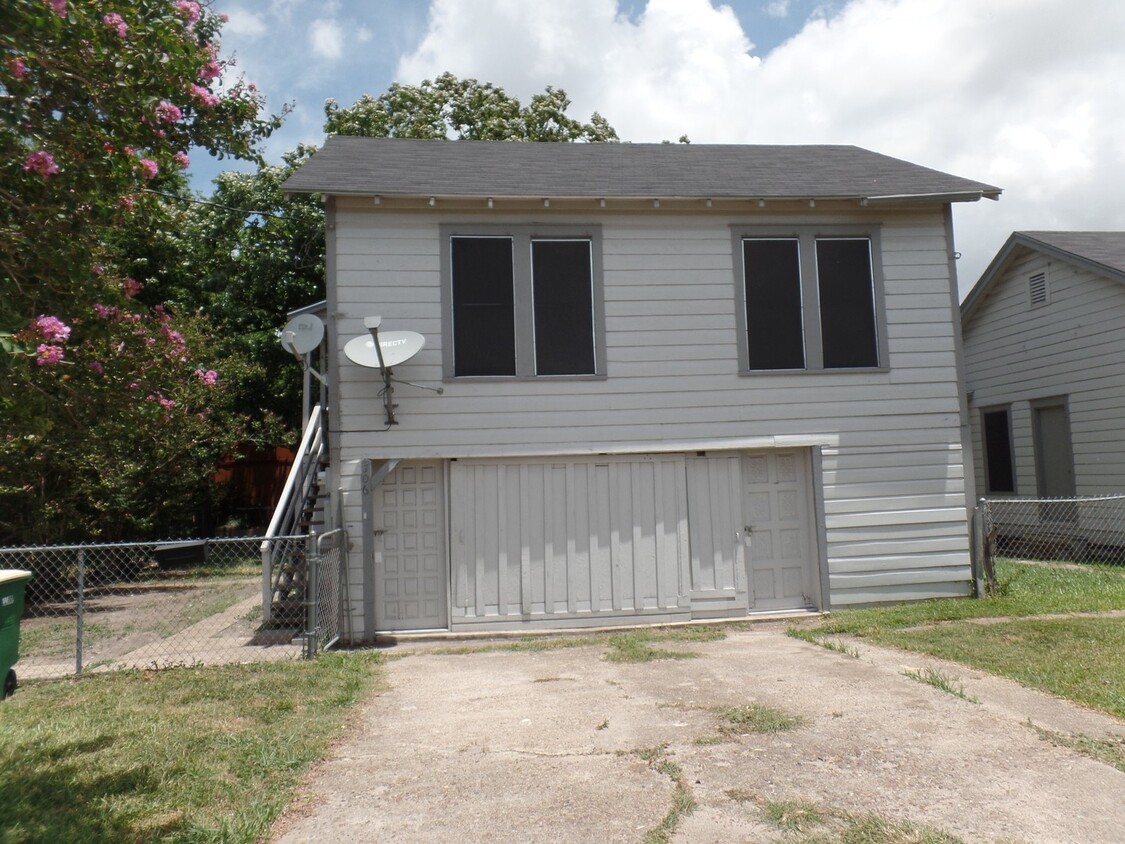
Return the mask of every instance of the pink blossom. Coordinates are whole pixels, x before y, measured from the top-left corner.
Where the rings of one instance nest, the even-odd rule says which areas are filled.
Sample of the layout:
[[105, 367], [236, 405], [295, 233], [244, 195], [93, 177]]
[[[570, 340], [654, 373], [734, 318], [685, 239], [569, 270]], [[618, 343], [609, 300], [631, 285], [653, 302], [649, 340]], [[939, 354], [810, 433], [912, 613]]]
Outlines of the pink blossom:
[[177, 10], [186, 21], [189, 26], [193, 25], [200, 18], [201, 12], [199, 3], [188, 0], [178, 0], [175, 4]]
[[135, 381], [131, 381], [126, 387], [131, 390], [137, 390], [140, 386], [139, 382]]
[[212, 60], [202, 67], [199, 74], [200, 81], [208, 81], [214, 79], [220, 76], [222, 72], [221, 67], [217, 61]]
[[159, 120], [166, 123], [173, 123], [182, 119], [182, 110], [176, 105], [165, 100], [161, 100], [156, 108], [156, 113]]
[[50, 366], [55, 364], [62, 360], [64, 356], [64, 349], [60, 346], [54, 345], [40, 344], [37, 348], [37, 357], [36, 362], [38, 366]]
[[122, 206], [128, 213], [134, 210], [135, 197], [131, 195], [122, 196], [119, 201]]
[[229, 23], [229, 16], [225, 13], [220, 13], [219, 16], [220, 21], [224, 23]]
[[38, 332], [45, 340], [55, 343], [65, 343], [69, 337], [72, 329], [55, 316], [45, 315], [40, 315], [35, 321], [35, 325]]
[[9, 71], [13, 78], [18, 79], [23, 79], [27, 72], [27, 67], [24, 61], [18, 57], [13, 57], [8, 59], [7, 63]]
[[218, 105], [220, 101], [219, 97], [210, 92], [208, 89], [194, 83], [189, 86], [190, 93], [201, 103], [206, 106], [211, 107]]
[[174, 159], [181, 169], [187, 169], [190, 165], [190, 160], [187, 154], [183, 151], [179, 151], [174, 155]]
[[122, 289], [127, 299], [132, 299], [143, 289], [144, 285], [131, 277], [125, 277], [122, 282]]
[[165, 339], [174, 346], [177, 353], [184, 351], [186, 347], [186, 343], [183, 337], [179, 332], [170, 328], [166, 322], [161, 325], [161, 332]]
[[29, 154], [26, 159], [23, 169], [25, 171], [33, 170], [46, 179], [50, 176], [58, 172], [59, 168], [50, 152], [39, 150]]
[[195, 369], [194, 374], [204, 385], [213, 386], [217, 383], [218, 377], [218, 373], [214, 370], [203, 371], [202, 369]]
[[124, 147], [124, 152], [128, 155], [135, 155], [135, 148], [128, 145]]
[[126, 323], [132, 324], [139, 323], [143, 317], [138, 313], [123, 313], [121, 316], [121, 320]]
[[150, 180], [154, 178], [159, 173], [159, 167], [156, 162], [150, 159], [144, 158], [139, 160], [139, 163], [143, 177]]
[[99, 303], [95, 303], [93, 306], [94, 311], [99, 318], [105, 320], [110, 319], [116, 316], [118, 312], [117, 308], [113, 306], [109, 306]]
[[94, 372], [100, 375], [104, 374], [104, 365], [100, 361], [92, 361], [88, 364], [88, 368]]
[[162, 394], [159, 398], [159, 402], [166, 410], [170, 409], [176, 405], [175, 400], [166, 398]]
[[112, 12], [103, 16], [103, 23], [109, 28], [114, 30], [118, 37], [123, 38], [127, 35], [129, 28], [120, 14], [116, 12]]
[[46, 0], [47, 4], [52, 7], [52, 8], [59, 17], [65, 19], [67, 15], [67, 4], [66, 0]]
[[92, 269], [96, 275], [100, 276], [104, 273], [105, 269], [104, 265], [100, 264], [95, 264]]

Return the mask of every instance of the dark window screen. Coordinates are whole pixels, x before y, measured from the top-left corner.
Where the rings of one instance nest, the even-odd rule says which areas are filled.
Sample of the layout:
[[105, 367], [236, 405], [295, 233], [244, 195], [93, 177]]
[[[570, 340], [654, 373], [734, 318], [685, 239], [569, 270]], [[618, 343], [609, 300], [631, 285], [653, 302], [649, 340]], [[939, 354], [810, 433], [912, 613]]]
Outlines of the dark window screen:
[[453, 237], [451, 247], [452, 277], [454, 367], [456, 376], [516, 375], [512, 239], [505, 238]]
[[983, 412], [983, 425], [986, 467], [986, 483], [988, 492], [1015, 492], [1014, 475], [1012, 463], [1009, 416], [1006, 410]]
[[876, 332], [870, 247], [868, 239], [817, 239], [817, 270], [824, 368], [878, 367], [878, 346]]
[[797, 239], [747, 239], [743, 242], [749, 360], [749, 370], [803, 369], [805, 365], [799, 247]]
[[593, 374], [595, 370], [590, 242], [586, 240], [552, 241], [532, 240], [532, 264], [536, 375]]

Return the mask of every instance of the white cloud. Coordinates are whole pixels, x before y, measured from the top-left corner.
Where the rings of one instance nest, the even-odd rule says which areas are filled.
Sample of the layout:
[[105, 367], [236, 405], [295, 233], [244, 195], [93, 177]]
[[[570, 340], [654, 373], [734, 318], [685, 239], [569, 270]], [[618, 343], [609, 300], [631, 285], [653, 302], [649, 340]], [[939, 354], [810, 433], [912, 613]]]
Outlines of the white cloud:
[[955, 206], [962, 288], [972, 283], [1011, 230], [1023, 228], [1125, 229], [1125, 210], [1114, 200], [1125, 188], [1125, 113], [1119, 92], [1125, 64], [1119, 36], [1125, 31], [1125, 4], [1088, 0], [853, 0], [835, 11], [818, 11], [796, 35], [762, 58], [751, 55], [753, 32], [744, 32], [731, 9], [701, 0], [650, 0], [642, 13], [631, 19], [619, 14], [615, 0], [573, 0], [565, 4], [524, 3], [517, 0], [433, 0], [429, 31], [415, 51], [400, 61], [397, 77], [413, 83], [447, 70], [493, 82], [524, 98], [550, 84], [565, 88], [574, 100], [573, 115], [584, 118], [598, 109], [626, 140], [655, 141], [689, 135], [694, 142], [796, 143], [851, 143], [1006, 188], [1002, 201]]
[[248, 38], [258, 38], [268, 30], [263, 16], [239, 7], [231, 7], [225, 12], [228, 16], [228, 21], [223, 27], [223, 33]]
[[319, 19], [312, 22], [309, 32], [309, 41], [314, 54], [321, 58], [334, 61], [340, 58], [344, 51], [344, 44], [345, 38], [343, 29], [335, 20], [327, 19]]

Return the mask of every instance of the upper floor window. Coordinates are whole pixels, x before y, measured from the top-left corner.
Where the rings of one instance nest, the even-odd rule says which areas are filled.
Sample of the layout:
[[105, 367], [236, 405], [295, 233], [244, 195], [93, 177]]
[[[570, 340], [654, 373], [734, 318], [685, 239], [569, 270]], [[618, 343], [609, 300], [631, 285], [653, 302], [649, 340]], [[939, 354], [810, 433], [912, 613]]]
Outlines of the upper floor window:
[[586, 376], [604, 374], [604, 317], [602, 303], [600, 233], [596, 228], [509, 226], [447, 227], [443, 227], [443, 300], [445, 304], [444, 353], [446, 377], [487, 376], [528, 377], [557, 376]]
[[742, 371], [813, 370], [877, 368], [883, 364], [885, 341], [879, 317], [882, 297], [877, 233], [837, 227], [814, 230], [801, 229], [775, 232], [749, 228], [736, 230], [740, 363]]

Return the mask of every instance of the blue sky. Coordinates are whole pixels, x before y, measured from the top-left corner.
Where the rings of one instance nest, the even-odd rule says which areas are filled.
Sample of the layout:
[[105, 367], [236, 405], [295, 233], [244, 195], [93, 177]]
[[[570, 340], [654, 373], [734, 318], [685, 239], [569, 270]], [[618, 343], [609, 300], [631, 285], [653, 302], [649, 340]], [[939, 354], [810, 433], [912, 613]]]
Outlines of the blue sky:
[[[962, 290], [971, 285], [1013, 229], [1125, 229], [1125, 206], [1115, 200], [1125, 188], [1125, 55], [1125, 3], [1092, 0], [659, 0], [215, 0], [214, 8], [230, 16], [221, 38], [224, 55], [236, 55], [238, 72], [262, 88], [273, 111], [290, 102], [294, 111], [264, 149], [271, 162], [300, 142], [321, 143], [325, 99], [349, 105], [362, 93], [380, 94], [394, 81], [412, 84], [446, 71], [491, 82], [524, 99], [548, 85], [566, 89], [573, 101], [571, 115], [584, 119], [599, 110], [626, 140], [641, 142], [690, 137], [694, 143], [850, 143], [1005, 188], [1004, 198], [954, 208]], [[196, 152], [191, 171], [195, 189], [207, 191], [212, 177], [231, 162], [213, 162]]]

